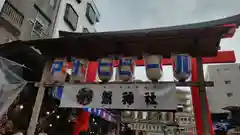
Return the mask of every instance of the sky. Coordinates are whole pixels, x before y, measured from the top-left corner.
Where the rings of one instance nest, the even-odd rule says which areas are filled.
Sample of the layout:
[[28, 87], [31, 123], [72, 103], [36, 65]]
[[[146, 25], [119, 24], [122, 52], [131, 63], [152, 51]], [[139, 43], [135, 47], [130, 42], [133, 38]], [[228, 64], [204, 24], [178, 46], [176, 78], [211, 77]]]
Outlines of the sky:
[[[96, 4], [100, 12], [101, 16], [100, 23], [96, 25], [97, 31], [104, 31], [127, 30], [134, 29], [151, 28], [184, 24], [200, 22], [223, 18], [240, 13], [240, 0], [96, 0]], [[240, 30], [237, 31], [234, 37], [230, 39], [223, 39], [221, 42], [221, 46], [222, 50], [234, 50], [236, 55], [237, 61], [238, 63], [240, 60], [240, 52], [239, 54], [240, 46]], [[173, 78], [172, 73], [172, 67], [164, 67], [164, 80], [170, 80]], [[143, 79], [145, 80], [146, 78], [143, 68], [136, 68], [136, 78]], [[206, 66], [203, 67], [206, 68]]]
[[143, 0], [96, 0], [96, 3], [101, 15], [101, 20], [97, 27], [98, 31], [120, 30], [129, 29], [146, 28], [167, 26], [183, 24], [204, 21], [226, 17], [230, 15], [237, 14], [240, 10], [239, 6], [240, 2], [239, 0], [194, 0], [177, 0], [147, 0], [149, 1]]

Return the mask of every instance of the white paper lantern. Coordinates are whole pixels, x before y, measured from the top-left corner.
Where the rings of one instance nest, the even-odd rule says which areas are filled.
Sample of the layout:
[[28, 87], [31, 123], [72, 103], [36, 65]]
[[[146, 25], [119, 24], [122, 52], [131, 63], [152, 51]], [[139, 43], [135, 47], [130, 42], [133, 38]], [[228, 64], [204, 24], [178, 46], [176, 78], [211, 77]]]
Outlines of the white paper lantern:
[[51, 78], [53, 82], [57, 82], [61, 83], [65, 82], [66, 77], [67, 73], [66, 70], [66, 66], [67, 62], [65, 58], [56, 58], [53, 62], [51, 70], [51, 74], [52, 76]]
[[101, 81], [105, 82], [109, 82], [107, 81], [111, 80], [113, 73], [113, 65], [114, 67], [113, 62], [113, 58], [109, 57], [105, 58], [99, 59], [98, 64], [98, 77]]
[[190, 56], [187, 54], [175, 54], [177, 55], [173, 55], [172, 58], [173, 71], [175, 79], [177, 79], [179, 81], [184, 81], [188, 79], [190, 77], [192, 69], [192, 64], [191, 60], [192, 60], [191, 56]]
[[73, 59], [72, 64], [71, 79], [70, 77], [71, 82], [79, 81], [80, 82], [84, 82], [86, 77], [87, 63], [88, 63], [87, 60], [81, 59]]
[[119, 61], [118, 70], [119, 79], [123, 81], [131, 81], [133, 79], [134, 73], [135, 63], [134, 58], [130, 57], [121, 57]]
[[162, 63], [162, 56], [158, 55], [147, 55], [143, 57], [144, 59], [145, 64], [146, 74], [149, 80], [156, 81], [157, 81], [161, 78], [163, 73], [162, 66], [161, 61]]

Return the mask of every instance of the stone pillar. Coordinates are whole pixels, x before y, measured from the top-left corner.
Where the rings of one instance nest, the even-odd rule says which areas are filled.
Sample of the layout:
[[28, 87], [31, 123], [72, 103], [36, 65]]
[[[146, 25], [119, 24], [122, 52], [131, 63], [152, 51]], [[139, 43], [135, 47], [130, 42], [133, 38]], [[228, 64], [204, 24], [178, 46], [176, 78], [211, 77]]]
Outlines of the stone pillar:
[[142, 111], [138, 111], [137, 119], [143, 119], [143, 112]]
[[166, 113], [168, 114], [168, 120], [169, 122], [173, 122], [173, 113], [171, 112]]
[[147, 113], [147, 120], [151, 120], [151, 112], [149, 110]]
[[135, 130], [135, 135], [139, 135], [139, 131]]
[[121, 120], [118, 120], [117, 122], [116, 135], [120, 135], [121, 128], [120, 130], [121, 127], [120, 124], [121, 124]]
[[142, 135], [148, 135], [146, 131], [142, 131]]
[[163, 122], [167, 121], [166, 120], [166, 112], [161, 112], [161, 119], [159, 119]]
[[138, 117], [139, 111], [134, 111], [134, 119], [138, 119]]

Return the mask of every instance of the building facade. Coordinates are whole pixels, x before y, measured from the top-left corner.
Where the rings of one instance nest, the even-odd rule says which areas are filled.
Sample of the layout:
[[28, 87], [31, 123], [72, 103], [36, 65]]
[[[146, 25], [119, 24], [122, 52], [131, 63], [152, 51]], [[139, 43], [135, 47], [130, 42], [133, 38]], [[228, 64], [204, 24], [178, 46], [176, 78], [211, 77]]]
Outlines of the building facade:
[[53, 32], [55, 25], [57, 13], [58, 13], [61, 0], [1, 0], [0, 5], [1, 12], [0, 15], [0, 42], [1, 44], [7, 42], [20, 39], [21, 40], [27, 40], [43, 38], [52, 37]]
[[100, 16], [99, 12], [95, 4], [94, 0], [0, 0], [0, 44], [16, 40], [31, 40], [43, 38], [48, 38], [53, 37], [57, 38], [59, 30], [73, 32], [96, 32], [95, 25], [98, 21], [99, 23]]
[[[151, 112], [135, 111], [129, 112], [131, 111], [126, 111], [122, 113], [122, 121], [128, 123], [130, 123], [130, 125], [133, 130], [146, 132], [145, 133], [148, 135], [153, 134], [153, 132], [157, 133], [158, 135], [162, 135], [163, 133], [162, 129], [161, 128], [157, 129], [154, 128], [152, 129], [153, 126], [159, 125], [160, 128], [164, 125], [170, 125], [175, 123], [175, 122], [179, 125], [178, 129], [181, 134], [189, 134], [196, 133], [195, 128], [195, 124], [194, 115], [192, 109], [191, 99], [190, 92], [185, 90], [177, 89], [176, 94], [178, 101], [179, 105], [178, 110], [175, 114], [171, 112], [163, 112], [159, 111], [158, 113], [157, 111]], [[170, 134], [175, 131], [177, 127], [172, 126], [168, 126], [166, 131]], [[175, 116], [175, 121], [174, 118], [174, 114]], [[138, 134], [138, 132], [135, 133]]]
[[234, 64], [211, 65], [208, 66], [205, 78], [205, 80], [210, 81], [214, 81], [214, 87], [207, 87], [207, 93], [210, 110], [213, 113], [227, 113], [229, 109], [239, 108], [240, 106], [239, 97], [240, 93], [239, 89], [240, 71], [240, 67], [238, 63], [234, 63]]
[[183, 112], [190, 113], [192, 112], [192, 108], [191, 95], [190, 91], [185, 90], [177, 89], [176, 94], [178, 101], [178, 106], [179, 110], [177, 111]]
[[59, 31], [78, 32], [96, 32], [95, 24], [100, 21], [100, 14], [95, 4], [94, 0], [62, 0], [62, 1], [60, 4], [60, 9], [57, 15], [57, 20], [55, 26], [53, 37], [55, 38], [59, 37]]

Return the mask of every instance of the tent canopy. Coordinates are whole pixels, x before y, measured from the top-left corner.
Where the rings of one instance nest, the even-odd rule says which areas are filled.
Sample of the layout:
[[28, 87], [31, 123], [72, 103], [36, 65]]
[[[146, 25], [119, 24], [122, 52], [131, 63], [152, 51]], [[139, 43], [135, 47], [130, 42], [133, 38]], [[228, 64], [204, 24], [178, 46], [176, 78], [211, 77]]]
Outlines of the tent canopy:
[[23, 77], [25, 80], [32, 81], [39, 81], [41, 78], [45, 60], [44, 56], [43, 56], [39, 54], [31, 48], [30, 47], [20, 43], [19, 45], [18, 41], [14, 42], [5, 44], [2, 46], [0, 46], [0, 56], [4, 57], [26, 66], [28, 68], [23, 68]]

